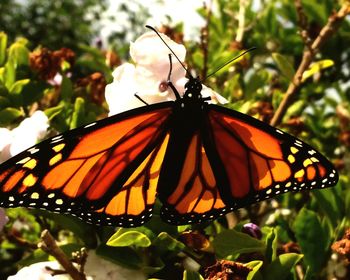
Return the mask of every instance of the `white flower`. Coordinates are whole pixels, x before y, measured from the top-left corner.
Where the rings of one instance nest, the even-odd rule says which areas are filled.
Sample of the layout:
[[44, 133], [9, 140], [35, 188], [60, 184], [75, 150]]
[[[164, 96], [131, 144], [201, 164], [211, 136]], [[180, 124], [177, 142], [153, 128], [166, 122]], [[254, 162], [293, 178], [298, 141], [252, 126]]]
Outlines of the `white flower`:
[[[86, 280], [102, 280], [111, 279], [126, 280], [130, 279], [137, 280], [145, 280], [146, 278], [145, 274], [138, 270], [133, 270], [125, 268], [103, 259], [96, 255], [94, 251], [89, 251], [87, 261], [85, 265], [85, 274], [87, 275]], [[46, 266], [56, 270], [58, 269], [62, 270], [62, 268], [58, 262], [54, 261], [49, 261], [47, 262], [42, 262], [38, 263], [25, 267], [18, 271], [16, 275], [8, 277], [8, 280], [21, 280], [25, 279], [38, 280], [67, 280], [71, 279], [68, 274], [64, 274], [52, 276], [49, 270], [46, 269]]]
[[85, 272], [88, 277], [86, 279], [101, 280], [111, 279], [126, 280], [132, 279], [135, 280], [143, 280], [147, 279], [146, 275], [140, 270], [129, 269], [118, 265], [104, 259], [96, 255], [94, 251], [89, 251], [87, 261], [85, 267]]
[[[114, 70], [113, 75], [114, 79], [112, 83], [106, 86], [105, 94], [107, 102], [110, 108], [109, 116], [115, 114], [138, 107], [143, 106], [145, 104], [136, 98], [135, 94], [139, 95], [147, 104], [152, 104], [176, 99], [174, 93], [166, 84], [170, 67], [169, 55], [170, 51], [154, 32], [147, 32], [130, 45], [130, 55], [135, 64], [125, 63]], [[185, 77], [186, 71], [178, 60], [172, 55], [172, 70], [170, 79], [181, 96], [184, 92], [184, 85], [188, 81]], [[184, 46], [173, 41], [162, 33], [161, 35], [164, 40], [174, 52], [183, 64], [186, 54], [186, 50]], [[202, 97], [210, 96], [213, 103], [226, 103], [227, 100], [207, 87], [203, 86]]]
[[10, 131], [6, 128], [0, 128], [0, 163], [4, 161], [30, 147], [37, 143], [37, 141], [41, 139], [45, 136], [48, 126], [48, 119], [44, 112], [40, 111], [36, 111], [30, 118], [27, 118], [22, 121], [19, 126]]
[[46, 267], [49, 267], [56, 270], [63, 268], [56, 262], [54, 261], [48, 261], [46, 262], [41, 262], [30, 265], [21, 269], [14, 275], [7, 278], [9, 280], [20, 280], [24, 279], [41, 280], [70, 280], [71, 278], [66, 274], [61, 274], [53, 276], [51, 275], [49, 270], [46, 269]]

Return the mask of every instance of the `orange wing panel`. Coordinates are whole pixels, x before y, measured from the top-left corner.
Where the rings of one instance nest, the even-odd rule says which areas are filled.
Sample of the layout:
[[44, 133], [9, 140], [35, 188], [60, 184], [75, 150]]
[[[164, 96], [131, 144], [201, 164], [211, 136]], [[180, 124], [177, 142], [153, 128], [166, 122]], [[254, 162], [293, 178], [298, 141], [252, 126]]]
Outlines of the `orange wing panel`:
[[189, 146], [186, 155], [179, 181], [173, 192], [169, 196], [164, 204], [173, 206], [178, 215], [186, 215], [191, 214], [202, 215], [206, 213], [209, 213], [214, 210], [218, 210], [226, 206], [223, 203], [219, 193], [213, 171], [200, 137], [199, 133], [195, 133], [192, 138]]
[[[108, 149], [116, 143], [129, 132], [131, 128], [135, 128], [139, 125], [144, 121], [150, 118], [154, 118], [161, 117], [161, 112], [156, 112], [148, 113], [125, 120], [121, 122], [114, 123], [97, 130], [81, 138], [78, 144], [73, 151], [70, 156], [70, 158], [88, 157], [94, 154], [99, 151], [102, 151]], [[168, 111], [166, 108], [162, 111]]]
[[[270, 158], [282, 159], [283, 155], [280, 146], [280, 142], [275, 138], [269, 134], [250, 125], [246, 123], [218, 113], [217, 116], [221, 118], [228, 126], [240, 139], [244, 139], [244, 143], [251, 149], [257, 151], [262, 154]], [[217, 114], [214, 111], [213, 114]]]
[[12, 190], [20, 181], [24, 179], [25, 175], [27, 174], [25, 170], [19, 170], [10, 175], [10, 176], [7, 180], [3, 186], [2, 190], [5, 192], [8, 192]]
[[109, 201], [106, 207], [102, 212], [108, 216], [115, 217], [121, 217], [131, 222], [138, 219], [145, 221], [150, 217], [150, 209], [152, 209], [156, 199], [156, 191], [159, 175], [161, 165], [169, 139], [169, 134], [163, 140], [161, 144], [154, 149], [150, 154], [139, 166], [129, 178], [118, 193]]

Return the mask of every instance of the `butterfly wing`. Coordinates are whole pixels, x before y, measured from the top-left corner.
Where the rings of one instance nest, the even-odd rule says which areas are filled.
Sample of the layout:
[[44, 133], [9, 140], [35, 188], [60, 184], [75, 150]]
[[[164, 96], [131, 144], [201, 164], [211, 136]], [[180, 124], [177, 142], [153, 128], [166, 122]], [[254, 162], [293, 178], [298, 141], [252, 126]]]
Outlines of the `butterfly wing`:
[[238, 208], [259, 201], [270, 198], [276, 195], [290, 191], [300, 191], [309, 189], [330, 187], [336, 184], [338, 176], [331, 163], [323, 156], [307, 144], [296, 138], [249, 116], [226, 108], [214, 105], [208, 105], [208, 115], [211, 141], [216, 150], [216, 155], [223, 166], [228, 183], [227, 187], [221, 189], [222, 194], [225, 198], [225, 202], [229, 205]]
[[[179, 128], [172, 131], [159, 180], [159, 196], [163, 204], [161, 215], [168, 222], [174, 224], [183, 224], [196, 223], [206, 220], [214, 219], [228, 212], [274, 196], [289, 191], [297, 191], [332, 186], [337, 182], [338, 176], [330, 162], [319, 153], [305, 143], [296, 138], [244, 114], [216, 105], [210, 104], [205, 107], [198, 126], [190, 132], [186, 129]], [[174, 162], [178, 163], [175, 168]]]
[[[200, 131], [196, 131], [188, 140], [188, 144], [180, 143], [175, 140], [176, 143], [169, 141], [168, 149], [164, 161], [159, 184], [159, 196], [163, 204], [161, 211], [161, 217], [169, 223], [177, 225], [195, 223], [200, 223], [207, 220], [211, 220], [223, 215], [225, 213], [234, 210], [228, 208], [223, 201], [219, 192], [218, 184], [221, 182], [215, 178], [213, 169], [209, 161]], [[167, 162], [176, 162], [181, 163], [178, 170], [167, 166]]]
[[12, 158], [0, 166], [0, 206], [11, 207], [23, 206], [47, 209], [52, 211], [70, 213], [92, 223], [112, 224], [123, 226], [137, 226], [149, 219], [155, 200], [158, 175], [168, 138], [167, 133], [173, 102], [165, 102], [132, 110], [82, 127], [44, 141]]
[[193, 102], [174, 110], [173, 124], [171, 127], [169, 141], [164, 157], [164, 160], [160, 172], [158, 187], [158, 195], [163, 205], [161, 209], [161, 217], [169, 223], [179, 225], [179, 224], [200, 223], [204, 221], [214, 219], [222, 215], [232, 209], [226, 205], [220, 192], [220, 186], [225, 186], [224, 176], [221, 176], [220, 169], [213, 165], [212, 158], [212, 148], [208, 142], [208, 131], [205, 126], [207, 115], [197, 103]]

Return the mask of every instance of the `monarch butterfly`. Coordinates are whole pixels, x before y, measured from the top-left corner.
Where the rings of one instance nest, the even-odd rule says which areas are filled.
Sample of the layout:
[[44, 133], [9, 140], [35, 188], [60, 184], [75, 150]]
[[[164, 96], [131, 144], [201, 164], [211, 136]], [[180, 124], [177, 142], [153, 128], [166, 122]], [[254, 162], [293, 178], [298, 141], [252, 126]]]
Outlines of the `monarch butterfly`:
[[199, 78], [194, 78], [190, 75], [182, 98], [170, 81], [169, 85], [176, 97], [176, 101], [169, 101], [137, 108], [87, 125], [48, 139], [15, 156], [0, 166], [0, 206], [7, 207], [23, 206], [46, 209], [56, 212], [72, 214], [90, 223], [131, 227], [138, 226], [150, 219], [157, 196], [162, 203], [161, 216], [164, 221], [175, 225], [197, 223], [215, 218], [233, 210], [270, 198], [281, 193], [334, 186], [338, 179], [338, 175], [328, 160], [310, 146], [294, 137], [242, 113], [209, 103], [208, 99], [201, 96], [202, 84]]

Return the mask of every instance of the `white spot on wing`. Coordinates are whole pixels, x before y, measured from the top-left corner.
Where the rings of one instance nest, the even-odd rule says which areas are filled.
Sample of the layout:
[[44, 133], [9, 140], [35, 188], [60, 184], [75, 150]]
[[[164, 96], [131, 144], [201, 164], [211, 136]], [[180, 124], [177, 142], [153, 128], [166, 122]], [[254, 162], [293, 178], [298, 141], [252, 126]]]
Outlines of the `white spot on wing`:
[[83, 127], [85, 128], [91, 127], [97, 124], [96, 123], [96, 122], [94, 122], [89, 124], [85, 126]]
[[18, 164], [24, 164], [30, 160], [31, 158], [32, 157], [27, 157], [15, 163]]
[[39, 151], [39, 149], [35, 147], [32, 148], [27, 151], [30, 152], [32, 154], [33, 154]]

